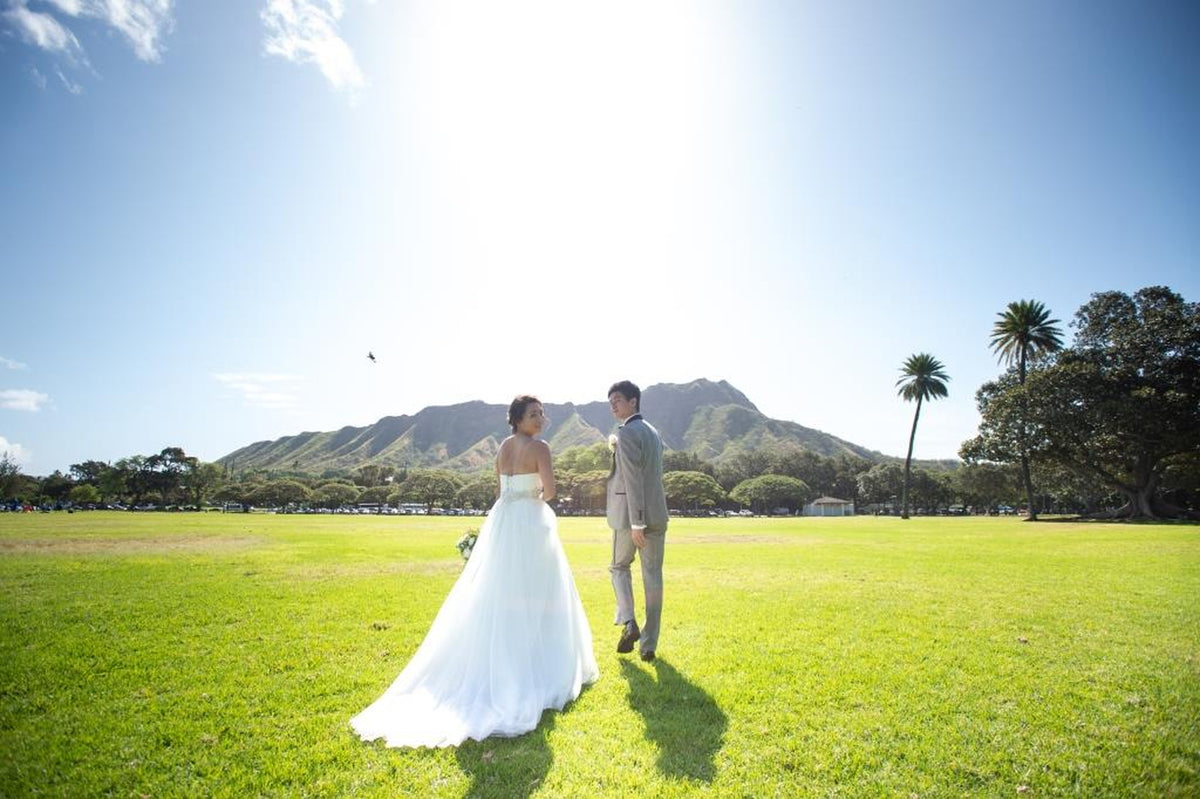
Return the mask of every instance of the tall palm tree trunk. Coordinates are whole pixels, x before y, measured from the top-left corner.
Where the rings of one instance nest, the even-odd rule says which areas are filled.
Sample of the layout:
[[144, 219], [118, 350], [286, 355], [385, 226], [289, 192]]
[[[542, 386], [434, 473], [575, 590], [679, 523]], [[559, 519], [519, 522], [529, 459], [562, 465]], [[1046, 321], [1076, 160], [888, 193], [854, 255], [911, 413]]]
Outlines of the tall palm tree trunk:
[[[1022, 478], [1027, 500], [1027, 520], [1033, 521], [1037, 518], [1028, 452], [1028, 432], [1023, 422], [1021, 434], [1022, 438], [1021, 445], [1022, 449], [1020, 460]], [[1025, 385], [1027, 373], [1027, 350], [1023, 345], [1019, 353], [1018, 368], [1019, 385]], [[1022, 395], [1022, 408], [1026, 405], [1026, 399]], [[1023, 412], [1023, 416], [1027, 415]]]
[[1034, 500], [1034, 492], [1031, 479], [1030, 461], [1028, 455], [1023, 451], [1020, 460], [1023, 482], [1028, 504], [1027, 520], [1034, 521], [1038, 519]]
[[906, 458], [902, 494], [902, 506], [901, 519], [909, 519], [908, 493], [909, 495], [911, 461], [915, 438], [922, 402], [922, 398], [918, 397], [914, 419], [910, 435], [910, 439]]

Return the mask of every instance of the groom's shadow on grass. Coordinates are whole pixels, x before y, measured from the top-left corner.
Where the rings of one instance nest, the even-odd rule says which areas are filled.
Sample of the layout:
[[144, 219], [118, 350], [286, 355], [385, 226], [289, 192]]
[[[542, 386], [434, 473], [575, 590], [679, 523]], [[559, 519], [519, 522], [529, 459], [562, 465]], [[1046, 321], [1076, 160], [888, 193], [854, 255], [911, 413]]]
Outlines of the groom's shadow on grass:
[[538, 725], [532, 732], [516, 737], [490, 737], [482, 741], [468, 740], [456, 748], [457, 762], [462, 771], [470, 776], [471, 782], [465, 795], [469, 797], [509, 797], [525, 799], [538, 790], [544, 781], [554, 760], [548, 738], [560, 714], [570, 712], [581, 697], [577, 697], [561, 711], [545, 710]]
[[657, 768], [665, 777], [711, 783], [715, 776], [714, 756], [720, 750], [728, 722], [727, 716], [706, 692], [689, 681], [667, 662], [660, 658], [653, 662], [655, 677], [629, 660], [621, 660], [622, 672], [630, 687], [629, 705], [643, 717], [646, 729], [646, 737], [657, 745], [659, 752]]

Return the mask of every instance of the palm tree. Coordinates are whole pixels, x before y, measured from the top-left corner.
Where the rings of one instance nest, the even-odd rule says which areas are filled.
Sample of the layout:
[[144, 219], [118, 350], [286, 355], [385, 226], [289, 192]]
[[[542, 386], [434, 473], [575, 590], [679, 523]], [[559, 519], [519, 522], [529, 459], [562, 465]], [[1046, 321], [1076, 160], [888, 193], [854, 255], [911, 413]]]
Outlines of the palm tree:
[[[1012, 301], [1004, 311], [998, 314], [999, 318], [994, 325], [991, 338], [991, 347], [1001, 362], [1010, 366], [1016, 364], [1019, 384], [1025, 385], [1028, 363], [1048, 354], [1062, 349], [1061, 330], [1057, 327], [1059, 320], [1049, 318], [1050, 313], [1041, 302], [1028, 300]], [[1037, 520], [1030, 470], [1027, 441], [1022, 440], [1020, 457], [1021, 471], [1028, 504], [1028, 520]], [[1022, 431], [1023, 440], [1026, 434]]]
[[902, 518], [908, 519], [908, 495], [910, 480], [911, 461], [916, 431], [923, 401], [949, 396], [945, 383], [951, 379], [945, 373], [943, 364], [927, 352], [910, 356], [901, 368], [902, 376], [896, 385], [900, 386], [898, 394], [908, 401], [916, 400], [917, 404], [913, 422], [905, 465], [902, 499]]

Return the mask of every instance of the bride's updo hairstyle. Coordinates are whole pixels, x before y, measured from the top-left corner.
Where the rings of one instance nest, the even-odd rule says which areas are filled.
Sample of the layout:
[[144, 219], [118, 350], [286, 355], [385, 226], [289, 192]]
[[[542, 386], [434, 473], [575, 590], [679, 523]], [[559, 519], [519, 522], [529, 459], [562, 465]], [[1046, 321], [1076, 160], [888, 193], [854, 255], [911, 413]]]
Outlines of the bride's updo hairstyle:
[[522, 395], [515, 398], [510, 405], [508, 411], [508, 422], [514, 434], [517, 432], [518, 425], [523, 418], [527, 407], [532, 404], [541, 404], [537, 398], [529, 395]]

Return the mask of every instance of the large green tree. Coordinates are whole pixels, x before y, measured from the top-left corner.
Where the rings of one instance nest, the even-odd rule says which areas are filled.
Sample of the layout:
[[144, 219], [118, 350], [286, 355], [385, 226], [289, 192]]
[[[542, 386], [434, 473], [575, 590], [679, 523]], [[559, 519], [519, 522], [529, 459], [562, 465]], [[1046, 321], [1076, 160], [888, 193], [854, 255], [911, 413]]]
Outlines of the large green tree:
[[140, 505], [144, 496], [152, 487], [152, 469], [147, 464], [146, 456], [138, 454], [119, 459], [114, 465], [114, 468], [120, 476], [120, 484], [124, 486], [124, 490], [129, 496], [131, 504], [135, 506]]
[[663, 475], [663, 485], [669, 504], [673, 507], [692, 509], [699, 509], [703, 507], [712, 507], [725, 500], [725, 492], [712, 476], [699, 471], [672, 471]]
[[1200, 507], [1200, 451], [1193, 451], [1192, 453], [1174, 458], [1164, 470], [1162, 485], [1164, 499], [1178, 506], [1195, 508]]
[[893, 506], [895, 501], [903, 492], [905, 470], [896, 462], [888, 461], [876, 465], [857, 476], [858, 496], [861, 501], [871, 505], [882, 505]]
[[560, 476], [556, 473], [558, 484], [559, 503], [565, 508], [593, 512], [603, 510], [606, 500], [607, 481], [610, 473], [607, 468], [581, 472], [566, 472]]
[[40, 492], [43, 497], [53, 501], [60, 502], [66, 499], [74, 485], [70, 478], [62, 474], [60, 470], [55, 470], [53, 473], [41, 479], [40, 486]]
[[770, 473], [776, 468], [776, 457], [775, 453], [766, 448], [742, 449], [718, 465], [715, 477], [725, 490], [731, 490], [739, 484], [749, 479]]
[[166, 447], [158, 453], [147, 458], [144, 465], [151, 471], [148, 480], [150, 489], [158, 491], [164, 505], [169, 504], [172, 495], [180, 489], [185, 472], [193, 470], [199, 461], [194, 457], [188, 456], [181, 447]]
[[858, 456], [848, 455], [839, 455], [832, 459], [833, 469], [833, 482], [827, 486], [813, 485], [814, 489], [823, 494], [846, 500], [857, 502], [859, 498], [858, 489], [858, 477], [873, 467], [871, 462]]
[[320, 507], [332, 509], [355, 504], [358, 500], [361, 490], [356, 486], [340, 481], [333, 481], [324, 484], [313, 490], [310, 497], [311, 503]]
[[386, 506], [390, 501], [390, 495], [396, 491], [391, 485], [383, 484], [363, 489], [358, 498], [358, 503], [372, 503], [381, 506]]
[[916, 406], [905, 463], [904, 479], [901, 503], [901, 517], [907, 519], [909, 515], [908, 496], [911, 473], [911, 461], [917, 427], [923, 402], [948, 396], [948, 390], [946, 384], [950, 379], [943, 364], [927, 352], [909, 356], [900, 370], [902, 375], [896, 384], [899, 388], [898, 394], [907, 401], [916, 401]]
[[16, 497], [16, 488], [20, 480], [21, 473], [19, 463], [8, 451], [0, 452], [0, 501], [10, 500]]
[[792, 477], [772, 474], [766, 474], [740, 482], [729, 494], [729, 498], [760, 513], [767, 513], [779, 506], [794, 510], [802, 508], [807, 501], [813, 497], [811, 489], [802, 481]]
[[90, 484], [98, 487], [105, 473], [112, 468], [108, 463], [94, 460], [89, 460], [81, 463], [72, 464], [69, 471], [72, 478], [76, 484]]
[[203, 462], [193, 459], [185, 468], [180, 478], [180, 486], [189, 493], [190, 502], [198, 508], [202, 507], [207, 499], [220, 487], [225, 478], [225, 469], [217, 463]]
[[600, 470], [608, 470], [611, 466], [612, 455], [607, 442], [598, 442], [587, 446], [579, 445], [567, 448], [562, 453], [555, 457], [555, 466], [556, 472], [575, 472], [579, 473]]
[[1164, 287], [1148, 287], [1131, 297], [1121, 292], [1101, 292], [1079, 309], [1072, 324], [1078, 330], [1073, 346], [1061, 352], [1051, 365], [1030, 370], [1024, 385], [1007, 378], [983, 385], [977, 396], [982, 417], [979, 437], [964, 444], [963, 451], [973, 457], [1006, 460], [1027, 432], [1030, 456], [1056, 463], [1123, 496], [1126, 502], [1114, 515], [1138, 518], [1181, 515], [1182, 510], [1164, 501], [1158, 492], [1168, 469], [1194, 455], [1200, 447], [1200, 307]]
[[457, 492], [466, 482], [460, 475], [446, 470], [434, 469], [417, 469], [410, 472], [400, 487], [401, 496], [407, 501], [424, 503], [430, 512], [435, 505], [445, 506], [453, 501]]
[[[991, 334], [991, 347], [998, 356], [1000, 361], [1016, 368], [1018, 384], [1025, 385], [1029, 364], [1062, 349], [1062, 338], [1058, 319], [1050, 319], [1050, 313], [1041, 302], [1028, 300], [1012, 301], [1004, 311], [999, 313]], [[1022, 433], [1019, 456], [1022, 483], [1025, 490], [1028, 506], [1028, 520], [1037, 520], [1037, 509], [1031, 476], [1028, 435]]]
[[955, 487], [950, 473], [942, 470], [935, 470], [920, 468], [912, 469], [910, 489], [910, 498], [914, 506], [925, 509], [925, 513], [933, 513], [948, 506], [955, 496]]
[[1020, 476], [1015, 465], [984, 462], [966, 464], [954, 473], [953, 480], [956, 492], [962, 503], [976, 509], [983, 509], [989, 512], [997, 511], [1000, 505], [1015, 504], [1019, 491]]
[[701, 472], [715, 478], [715, 468], [712, 463], [704, 459], [698, 453], [678, 450], [670, 450], [663, 453], [663, 473], [688, 471]]
[[69, 497], [72, 503], [78, 505], [85, 505], [99, 502], [101, 498], [98, 489], [93, 485], [89, 483], [83, 483], [75, 486], [69, 491]]
[[778, 452], [771, 469], [772, 473], [794, 477], [804, 482], [816, 491], [823, 493], [830, 492], [830, 486], [834, 483], [835, 469], [833, 460], [810, 450], [793, 447], [787, 447]]
[[257, 506], [280, 507], [304, 502], [310, 499], [311, 493], [307, 486], [295, 480], [281, 479], [269, 481], [258, 486], [245, 497], [250, 503]]
[[102, 472], [96, 485], [104, 501], [118, 501], [128, 489], [127, 480], [128, 474], [122, 469], [113, 466]]
[[369, 463], [358, 468], [355, 473], [354, 480], [357, 485], [368, 488], [385, 485], [395, 474], [395, 466]]
[[458, 507], [469, 509], [487, 509], [492, 505], [497, 495], [498, 487], [498, 481], [495, 474], [489, 472], [476, 477], [456, 491], [455, 500]]

